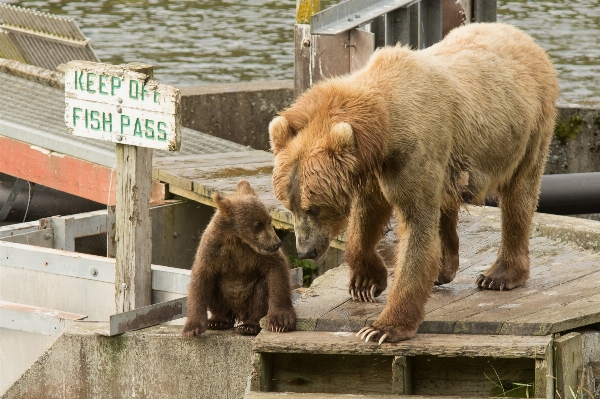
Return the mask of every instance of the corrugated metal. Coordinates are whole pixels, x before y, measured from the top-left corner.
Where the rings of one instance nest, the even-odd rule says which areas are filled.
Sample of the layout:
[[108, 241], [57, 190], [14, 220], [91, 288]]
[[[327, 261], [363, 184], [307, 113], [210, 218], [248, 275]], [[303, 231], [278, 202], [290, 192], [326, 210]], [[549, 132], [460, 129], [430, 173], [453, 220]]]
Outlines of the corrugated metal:
[[27, 62], [25, 58], [14, 45], [9, 32], [0, 29], [0, 56], [1, 58], [17, 60], [17, 61], [25, 63]]
[[58, 65], [74, 60], [100, 61], [89, 43], [89, 39], [85, 37], [73, 19], [40, 12], [0, 2], [0, 19], [3, 23], [2, 28], [4, 40], [0, 38], [0, 54], [7, 54], [2, 58], [11, 58], [54, 71]]

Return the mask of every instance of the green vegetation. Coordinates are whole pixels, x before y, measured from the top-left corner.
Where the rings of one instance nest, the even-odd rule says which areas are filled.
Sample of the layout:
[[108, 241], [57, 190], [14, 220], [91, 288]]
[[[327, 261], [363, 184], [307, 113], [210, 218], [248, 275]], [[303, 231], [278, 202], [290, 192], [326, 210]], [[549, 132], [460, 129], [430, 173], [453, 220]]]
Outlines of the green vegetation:
[[564, 145], [568, 141], [576, 138], [584, 126], [584, 122], [579, 115], [574, 115], [565, 121], [558, 121], [555, 126], [554, 133], [555, 137]]
[[291, 255], [287, 255], [293, 269], [294, 268], [301, 267], [303, 271], [303, 287], [309, 287], [313, 280], [316, 276], [317, 269], [312, 260], [302, 260], [295, 256], [290, 254]]

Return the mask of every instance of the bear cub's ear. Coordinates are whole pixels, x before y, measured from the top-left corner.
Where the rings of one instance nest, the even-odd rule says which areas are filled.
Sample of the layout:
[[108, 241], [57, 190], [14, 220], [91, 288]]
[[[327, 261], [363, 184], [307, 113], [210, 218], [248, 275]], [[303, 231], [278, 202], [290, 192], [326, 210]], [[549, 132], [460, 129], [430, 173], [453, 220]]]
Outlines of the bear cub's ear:
[[222, 212], [227, 213], [231, 212], [233, 205], [230, 199], [224, 197], [220, 194], [216, 192], [212, 195], [212, 200], [216, 203], [217, 207], [218, 210]]
[[254, 190], [251, 186], [248, 181], [244, 180], [240, 180], [237, 185], [237, 194], [257, 196]]
[[275, 155], [281, 151], [285, 146], [290, 139], [295, 135], [289, 125], [288, 121], [282, 116], [277, 116], [270, 122], [269, 127], [269, 133], [271, 145], [271, 150]]
[[354, 136], [353, 130], [351, 124], [344, 122], [339, 123], [335, 123], [332, 127], [329, 143], [332, 148], [342, 152], [353, 149], [355, 145]]

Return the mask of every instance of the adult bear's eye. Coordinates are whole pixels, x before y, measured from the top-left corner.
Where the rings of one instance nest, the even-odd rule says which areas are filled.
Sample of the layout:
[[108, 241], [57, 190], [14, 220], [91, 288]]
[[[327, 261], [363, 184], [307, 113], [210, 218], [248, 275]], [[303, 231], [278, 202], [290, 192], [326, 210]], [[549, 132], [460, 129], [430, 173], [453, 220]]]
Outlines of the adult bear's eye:
[[260, 221], [258, 221], [254, 223], [254, 226], [253, 224], [255, 230], [259, 230], [263, 228], [263, 223]]
[[315, 205], [311, 205], [308, 209], [307, 211], [307, 215], [316, 217], [319, 216], [321, 209], [320, 207]]

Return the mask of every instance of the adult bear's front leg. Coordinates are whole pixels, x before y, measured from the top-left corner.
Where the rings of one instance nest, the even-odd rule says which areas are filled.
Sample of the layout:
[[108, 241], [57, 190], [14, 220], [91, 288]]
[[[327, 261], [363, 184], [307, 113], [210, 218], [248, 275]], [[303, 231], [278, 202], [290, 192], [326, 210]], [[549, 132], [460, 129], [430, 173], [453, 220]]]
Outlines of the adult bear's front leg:
[[396, 209], [397, 221], [396, 231], [399, 240], [394, 281], [388, 297], [387, 304], [375, 323], [362, 329], [357, 335], [367, 341], [371, 340], [381, 343], [386, 342], [396, 342], [410, 338], [414, 335], [425, 316], [425, 305], [432, 290], [433, 284], [438, 275], [440, 255], [441, 257], [440, 240], [438, 230], [439, 208], [418, 209], [414, 206], [409, 209]]
[[377, 186], [365, 191], [371, 195], [360, 194], [353, 202], [349, 218], [348, 233], [344, 257], [350, 268], [349, 292], [354, 300], [371, 302], [386, 289], [388, 274], [382, 257], [376, 252], [375, 247], [383, 235], [385, 225], [390, 219], [392, 207], [385, 199]]

